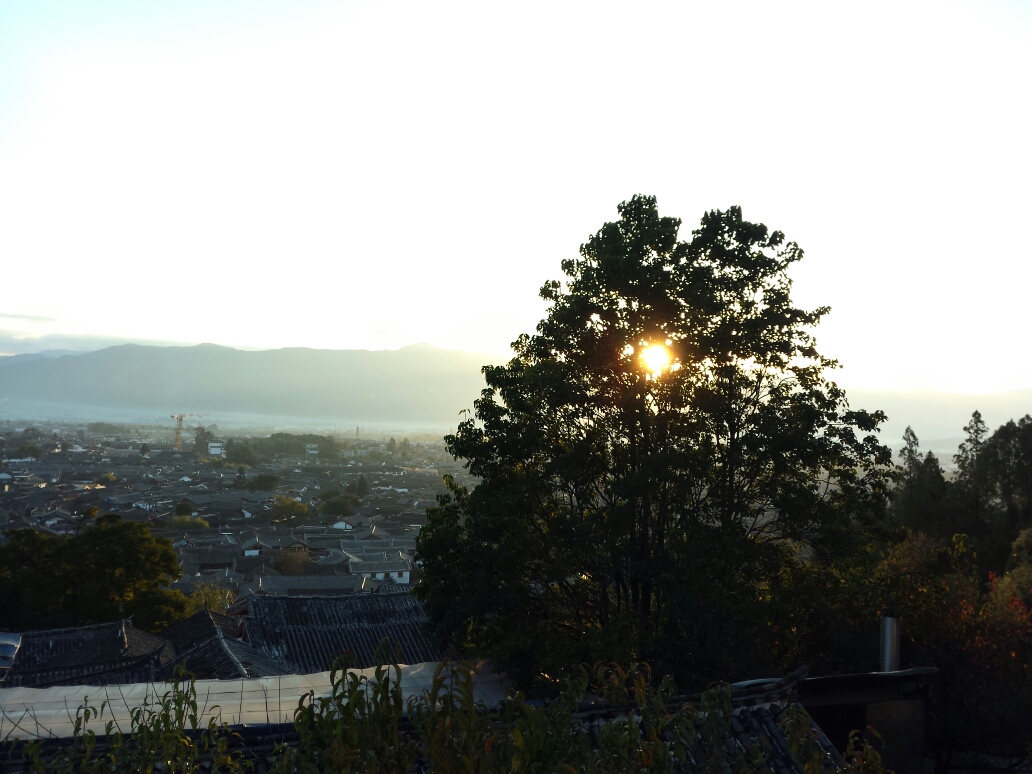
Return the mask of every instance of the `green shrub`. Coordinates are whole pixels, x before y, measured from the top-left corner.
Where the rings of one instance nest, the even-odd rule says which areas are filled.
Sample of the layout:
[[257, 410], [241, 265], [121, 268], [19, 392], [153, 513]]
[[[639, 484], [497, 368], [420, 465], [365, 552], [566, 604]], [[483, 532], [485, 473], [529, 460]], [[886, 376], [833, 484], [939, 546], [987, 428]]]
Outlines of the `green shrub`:
[[[667, 678], [654, 685], [647, 664], [597, 666], [591, 674], [583, 666], [552, 682], [551, 699], [529, 703], [521, 692], [510, 688], [497, 712], [492, 712], [474, 695], [475, 666], [445, 659], [436, 667], [429, 690], [406, 703], [401, 685], [400, 653], [387, 664], [388, 649], [381, 643], [372, 677], [334, 665], [327, 696], [303, 695], [293, 718], [296, 740], [282, 744], [264, 758], [262, 770], [277, 774], [405, 774], [412, 770], [442, 774], [669, 774], [771, 774], [769, 738], [735, 734], [730, 688], [725, 684], [711, 686], [695, 704], [677, 699], [675, 685]], [[80, 706], [76, 716], [74, 737], [68, 747], [45, 759], [40, 743], [27, 744], [23, 750], [33, 774], [45, 772], [96, 774], [103, 772], [240, 772], [252, 769], [254, 756], [232, 743], [234, 735], [214, 718], [202, 725], [194, 682], [181, 671], [164, 695], [133, 711], [130, 729], [124, 734], [109, 720], [100, 736], [90, 726], [104, 719], [106, 707]], [[843, 758], [829, 755], [819, 743], [808, 713], [796, 704], [782, 707], [780, 725], [798, 769], [808, 774], [884, 774], [879, 755], [855, 731]], [[587, 712], [581, 703], [589, 686], [599, 698]]]
[[[328, 696], [316, 697], [310, 694], [302, 697], [295, 715], [295, 727], [298, 738], [297, 745], [282, 749], [272, 774], [302, 774], [372, 772], [406, 774], [418, 751], [414, 740], [401, 734], [398, 726], [406, 710], [400, 682], [401, 672], [396, 660], [388, 667], [379, 657], [373, 679], [342, 668], [337, 663], [331, 673], [331, 690]], [[386, 650], [382, 644], [378, 656]]]
[[209, 522], [202, 518], [185, 515], [176, 515], [171, 519], [169, 523], [172, 528], [184, 530], [188, 530], [205, 529], [210, 527]]
[[[192, 677], [181, 671], [165, 693], [132, 710], [129, 731], [119, 731], [113, 719], [105, 720], [107, 705], [103, 703], [97, 708], [85, 703], [76, 712], [73, 739], [69, 747], [50, 756], [44, 756], [44, 747], [37, 742], [28, 743], [23, 751], [33, 774], [87, 774], [134, 773], [191, 774], [202, 772], [234, 774], [252, 769], [243, 753], [230, 750], [231, 731], [212, 716], [205, 725], [201, 724], [195, 683]], [[90, 726], [105, 721], [103, 733], [98, 735]]]

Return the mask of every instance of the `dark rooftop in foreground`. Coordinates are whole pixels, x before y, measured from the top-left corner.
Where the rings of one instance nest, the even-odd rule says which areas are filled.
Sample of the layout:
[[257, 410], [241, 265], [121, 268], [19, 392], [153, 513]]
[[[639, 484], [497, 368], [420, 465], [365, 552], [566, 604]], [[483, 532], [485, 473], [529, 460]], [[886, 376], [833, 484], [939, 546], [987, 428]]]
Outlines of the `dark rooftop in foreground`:
[[179, 655], [156, 671], [155, 678], [159, 680], [173, 679], [180, 667], [198, 680], [225, 680], [266, 677], [291, 674], [291, 670], [280, 660], [271, 657], [248, 644], [223, 635], [220, 629], [214, 635]]
[[234, 638], [240, 623], [235, 619], [208, 610], [204, 610], [173, 624], [161, 632], [159, 636], [171, 642], [175, 649], [176, 654], [180, 655], [221, 633], [227, 637]]
[[334, 660], [350, 652], [354, 657], [350, 666], [365, 668], [376, 664], [375, 654], [382, 638], [402, 646], [401, 660], [406, 663], [439, 661], [445, 654], [431, 642], [424, 629], [428, 621], [423, 604], [410, 594], [366, 594], [342, 597], [290, 597], [256, 596], [249, 600], [244, 626], [247, 642], [270, 656], [282, 660], [299, 674], [327, 671], [332, 667]]
[[99, 625], [29, 632], [21, 634], [21, 644], [5, 682], [6, 687], [20, 686], [37, 687], [66, 684], [101, 684], [138, 682], [150, 679], [154, 670], [173, 658], [173, 649], [168, 641], [135, 628], [127, 619]]

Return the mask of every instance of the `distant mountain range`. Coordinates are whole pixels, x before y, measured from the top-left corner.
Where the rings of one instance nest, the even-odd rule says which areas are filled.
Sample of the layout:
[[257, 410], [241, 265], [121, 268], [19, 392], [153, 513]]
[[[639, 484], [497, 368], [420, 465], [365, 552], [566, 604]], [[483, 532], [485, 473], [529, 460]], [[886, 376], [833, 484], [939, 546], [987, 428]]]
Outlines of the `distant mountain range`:
[[231, 413], [352, 421], [457, 423], [460, 410], [470, 408], [484, 385], [480, 369], [488, 360], [483, 356], [420, 344], [392, 351], [289, 349], [246, 351], [208, 344], [189, 347], [167, 347], [126, 344], [77, 355], [49, 352], [0, 358], [0, 401], [131, 410], [153, 410], [169, 413]]
[[24, 353], [0, 357], [0, 365], [7, 365], [41, 359], [61, 357], [65, 355], [78, 355], [84, 353], [79, 350], [72, 350], [54, 349], [31, 353]]
[[[208, 344], [193, 346], [150, 346], [129, 344], [83, 353], [55, 350], [0, 358], [0, 416], [24, 420], [29, 414], [17, 415], [24, 406], [34, 407], [31, 417], [68, 416], [112, 421], [118, 412], [151, 412], [154, 418], [176, 413], [222, 414], [319, 420], [326, 422], [361, 422], [455, 426], [460, 411], [471, 408], [484, 383], [480, 368], [491, 360], [484, 356], [419, 344], [392, 351], [288, 349], [247, 351]], [[976, 396], [931, 392], [878, 391], [846, 389], [853, 408], [883, 409], [889, 418], [880, 435], [884, 443], [898, 447], [907, 424], [913, 426], [924, 448], [951, 455], [973, 410], [978, 409], [991, 429], [1032, 412], [1032, 390]]]
[[1010, 420], [1017, 420], [1032, 412], [1032, 390], [1026, 390], [978, 395], [961, 394], [931, 391], [897, 391], [846, 389], [851, 407], [872, 410], [880, 409], [886, 413], [888, 420], [882, 427], [880, 434], [882, 442], [893, 447], [901, 447], [903, 433], [909, 424], [918, 435], [923, 450], [933, 450], [944, 464], [948, 463], [964, 436], [963, 429], [974, 411], [978, 410], [991, 431]]

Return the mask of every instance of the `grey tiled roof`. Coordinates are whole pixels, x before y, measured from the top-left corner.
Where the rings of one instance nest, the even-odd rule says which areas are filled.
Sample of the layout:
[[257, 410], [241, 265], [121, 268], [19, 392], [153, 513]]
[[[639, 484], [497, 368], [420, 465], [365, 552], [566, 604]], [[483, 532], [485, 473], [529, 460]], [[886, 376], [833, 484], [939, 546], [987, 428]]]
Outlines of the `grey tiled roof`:
[[250, 599], [248, 616], [243, 620], [247, 641], [271, 657], [285, 661], [300, 675], [329, 670], [335, 659], [349, 652], [354, 655], [351, 666], [363, 668], [375, 665], [375, 653], [383, 638], [401, 645], [403, 663], [416, 663], [441, 660], [443, 654], [423, 631], [428, 618], [421, 603], [409, 594], [363, 594], [343, 597], [315, 597], [257, 596]]
[[21, 646], [6, 680], [7, 686], [25, 686], [125, 683], [149, 679], [152, 669], [168, 661], [175, 654], [171, 642], [135, 628], [127, 621], [123, 620], [104, 624], [22, 633]]
[[225, 636], [219, 631], [214, 635], [186, 651], [164, 665], [155, 672], [155, 680], [167, 680], [174, 677], [180, 665], [198, 680], [216, 679], [221, 680], [266, 677], [289, 674], [293, 671], [280, 660], [274, 659], [246, 643]]
[[[797, 763], [788, 739], [780, 726], [785, 706], [779, 702], [734, 709], [731, 721], [731, 734], [741, 747], [748, 753], [758, 750], [768, 770], [777, 774], [803, 774], [803, 767]], [[703, 764], [712, 752], [711, 740], [701, 733], [689, 751], [696, 764]], [[824, 754], [837, 764], [841, 764], [841, 756], [818, 726], [811, 721], [811, 727], [815, 733], [818, 746]]]
[[239, 621], [212, 611], [204, 610], [173, 624], [161, 632], [160, 636], [173, 644], [177, 656], [181, 655], [197, 645], [214, 637], [220, 631], [228, 637], [233, 638], [238, 628]]
[[410, 571], [411, 566], [408, 560], [397, 556], [388, 558], [381, 554], [357, 556], [350, 566], [351, 572], [356, 574], [373, 573], [394, 573]]
[[370, 590], [363, 576], [347, 574], [335, 575], [273, 576], [265, 576], [257, 577], [245, 588], [256, 594], [263, 593], [273, 595], [309, 595], [332, 596], [357, 593]]

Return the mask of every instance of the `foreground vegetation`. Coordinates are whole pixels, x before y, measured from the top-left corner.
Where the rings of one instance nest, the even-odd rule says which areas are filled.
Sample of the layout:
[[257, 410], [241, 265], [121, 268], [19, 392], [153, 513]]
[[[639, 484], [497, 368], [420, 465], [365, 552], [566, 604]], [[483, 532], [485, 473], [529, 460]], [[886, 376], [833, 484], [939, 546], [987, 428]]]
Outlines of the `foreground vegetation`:
[[[405, 703], [397, 664], [377, 666], [373, 678], [335, 669], [328, 696], [303, 696], [296, 711], [292, 739], [263, 752], [214, 718], [204, 722], [193, 681], [182, 675], [161, 698], [137, 710], [124, 734], [105, 718], [105, 707], [81, 706], [76, 714], [75, 737], [62, 744], [31, 742], [18, 750], [34, 774], [46, 772], [93, 774], [104, 772], [244, 772], [260, 768], [276, 774], [369, 773], [404, 774], [414, 769], [442, 774], [561, 772], [603, 774], [658, 772], [770, 774], [788, 764], [808, 774], [837, 771], [860, 774], [882, 774], [877, 750], [855, 734], [843, 759], [829, 754], [821, 747], [808, 715], [797, 704], [779, 707], [780, 725], [756, 737], [733, 728], [730, 689], [725, 685], [712, 686], [695, 703], [677, 699], [672, 681], [652, 682], [648, 665], [636, 664], [626, 671], [613, 665], [577, 670], [557, 684], [552, 700], [531, 706], [517, 690], [510, 690], [496, 713], [474, 699], [474, 668], [462, 662], [441, 662], [429, 690]], [[601, 700], [592, 713], [583, 713], [580, 703], [589, 684]]]

